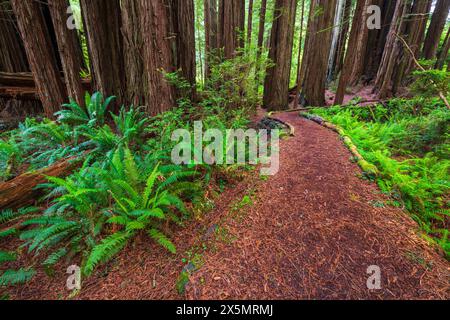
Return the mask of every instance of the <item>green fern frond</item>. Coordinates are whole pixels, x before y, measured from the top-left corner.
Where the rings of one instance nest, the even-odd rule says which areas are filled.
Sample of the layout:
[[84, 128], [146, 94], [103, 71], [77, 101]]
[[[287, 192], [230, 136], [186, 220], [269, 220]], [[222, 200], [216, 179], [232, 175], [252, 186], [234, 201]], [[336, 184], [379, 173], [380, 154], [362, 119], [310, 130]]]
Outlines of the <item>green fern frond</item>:
[[100, 244], [94, 247], [89, 256], [83, 269], [83, 273], [87, 276], [91, 275], [95, 268], [99, 265], [107, 262], [111, 259], [126, 246], [127, 242], [133, 235], [133, 233], [127, 232], [118, 232], [104, 239]]
[[153, 228], [148, 231], [149, 236], [166, 249], [170, 252], [174, 254], [176, 253], [176, 249], [175, 246], [166, 236], [156, 229]]
[[31, 280], [36, 273], [34, 269], [28, 269], [22, 268], [18, 270], [7, 270], [2, 274], [0, 276], [0, 286], [7, 286], [21, 284], [25, 283]]

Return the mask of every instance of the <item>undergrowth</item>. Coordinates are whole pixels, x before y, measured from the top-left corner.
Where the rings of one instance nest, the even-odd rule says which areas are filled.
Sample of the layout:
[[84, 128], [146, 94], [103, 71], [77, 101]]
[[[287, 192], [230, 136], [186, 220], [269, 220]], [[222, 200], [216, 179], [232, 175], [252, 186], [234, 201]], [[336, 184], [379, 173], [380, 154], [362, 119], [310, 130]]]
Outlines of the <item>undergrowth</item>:
[[450, 112], [439, 100], [435, 99], [416, 98], [411, 100], [401, 99], [394, 99], [382, 105], [363, 107], [356, 106], [344, 107], [334, 107], [327, 109], [314, 109], [314, 113], [341, 127], [357, 146], [362, 156], [370, 163], [376, 166], [380, 172], [377, 182], [382, 190], [394, 198], [394, 203], [407, 209], [425, 232], [428, 240], [438, 243], [443, 249], [447, 257], [450, 258], [449, 223], [449, 195], [450, 183], [449, 179], [450, 161]]
[[[242, 55], [235, 61], [228, 61], [211, 66], [211, 79], [200, 93], [201, 99], [196, 103], [185, 97], [180, 98], [177, 107], [150, 119], [137, 107], [122, 107], [117, 115], [108, 111], [114, 96], [104, 99], [100, 93], [86, 94], [85, 107], [72, 101], [56, 114], [56, 120], [27, 119], [15, 130], [0, 135], [0, 181], [7, 181], [23, 173], [41, 169], [70, 158], [78, 158], [84, 161], [80, 168], [65, 178], [47, 177], [48, 182], [38, 186], [44, 196], [36, 201], [40, 208], [24, 208], [18, 211], [7, 210], [0, 215], [1, 236], [8, 241], [15, 237], [21, 240], [20, 248], [25, 248], [28, 255], [33, 255], [33, 267], [41, 266], [50, 275], [59, 263], [75, 263], [80, 266], [84, 277], [92, 275], [98, 266], [107, 263], [139, 235], [145, 235], [172, 253], [177, 251], [172, 239], [174, 226], [184, 226], [193, 215], [198, 215], [196, 208], [207, 207], [204, 194], [208, 186], [217, 176], [219, 181], [243, 168], [236, 165], [223, 165], [215, 166], [191, 162], [179, 165], [172, 164], [171, 153], [176, 143], [170, 138], [175, 129], [186, 129], [192, 132], [194, 121], [202, 120], [204, 130], [215, 128], [223, 132], [227, 129], [246, 128], [249, 123], [249, 114], [255, 109], [256, 99], [246, 73], [248, 61]], [[0, 269], [0, 287], [22, 283], [31, 279], [35, 271], [31, 267], [13, 268], [17, 263], [18, 254], [0, 250], [0, 263], [6, 263]], [[185, 82], [173, 73], [167, 78], [175, 85], [182, 87]]]

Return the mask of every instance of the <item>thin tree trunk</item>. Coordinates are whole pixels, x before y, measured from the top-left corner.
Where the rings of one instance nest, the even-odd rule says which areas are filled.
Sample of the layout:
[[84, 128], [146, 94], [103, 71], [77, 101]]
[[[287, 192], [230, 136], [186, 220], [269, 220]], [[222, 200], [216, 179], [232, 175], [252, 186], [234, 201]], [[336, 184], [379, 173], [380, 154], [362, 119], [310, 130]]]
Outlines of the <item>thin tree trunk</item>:
[[450, 50], [450, 27], [446, 35], [443, 47], [442, 48], [435, 66], [435, 68], [441, 70], [443, 67], [447, 59], [449, 50]]
[[275, 6], [274, 15], [275, 19], [272, 27], [271, 40], [269, 52], [269, 57], [274, 64], [268, 68], [264, 87], [264, 106], [270, 111], [288, 109], [288, 95], [292, 56], [293, 42], [295, 27], [295, 21], [297, 4], [297, 0], [277, 0]]
[[313, 31], [313, 15], [315, 8], [315, 1], [310, 1], [310, 5], [308, 17], [308, 22], [305, 40], [303, 55], [301, 67], [300, 72], [300, 78], [297, 85], [301, 88], [299, 89], [302, 90], [308, 66], [305, 62], [308, 60], [309, 54], [309, 50], [311, 35]]
[[211, 53], [218, 48], [218, 21], [217, 4], [217, 0], [204, 0], [204, 5], [205, 27], [205, 54], [206, 58], [205, 61], [206, 77], [210, 76]]
[[334, 21], [336, 8], [336, 0], [313, 0], [315, 8], [321, 8], [320, 13], [313, 14], [310, 25], [310, 37], [308, 45], [308, 59], [302, 63], [306, 65], [305, 78], [303, 84], [303, 92], [307, 102], [313, 106], [321, 106], [325, 105], [325, 95], [327, 71], [329, 55], [331, 43], [331, 33]]
[[334, 80], [341, 72], [344, 61], [346, 44], [347, 44], [348, 34], [350, 27], [350, 21], [352, 4], [352, 0], [346, 0], [342, 21], [342, 25], [338, 40], [336, 53], [331, 76], [331, 80]]
[[437, 0], [437, 3], [431, 21], [426, 37], [423, 50], [423, 57], [428, 60], [435, 59], [442, 33], [444, 29], [448, 16], [450, 8], [450, 0]]
[[262, 0], [261, 5], [259, 17], [259, 24], [258, 39], [256, 57], [256, 64], [257, 62], [256, 70], [256, 86], [258, 90], [260, 82], [261, 62], [261, 58], [263, 47], [264, 42], [265, 26], [266, 17], [267, 5], [267, 0]]
[[302, 0], [301, 11], [300, 31], [299, 42], [298, 62], [297, 67], [297, 83], [295, 93], [294, 103], [293, 105], [295, 109], [299, 104], [300, 84], [299, 85], [301, 73], [300, 75], [301, 67], [302, 50], [303, 32], [304, 17], [305, 9], [305, 0]]
[[339, 43], [340, 34], [342, 33], [343, 29], [343, 20], [345, 5], [346, 5], [345, 0], [338, 0], [337, 5], [336, 12], [332, 34], [332, 39], [330, 52], [329, 56], [327, 76], [327, 81], [329, 82], [332, 80], [334, 71], [335, 64]]
[[63, 69], [67, 92], [70, 98], [77, 102], [80, 106], [84, 106], [84, 91], [81, 80], [80, 72], [82, 68], [82, 57], [80, 56], [81, 50], [76, 29], [70, 30], [67, 26], [67, 9], [70, 3], [66, 0], [49, 0], [49, 6], [54, 27], [61, 60]]
[[53, 118], [55, 112], [60, 109], [65, 100], [66, 94], [63, 83], [61, 80], [58, 68], [55, 62], [50, 41], [44, 19], [40, 10], [38, 3], [33, 1], [12, 0], [12, 5], [24, 43], [28, 59], [38, 91], [39, 96], [43, 105], [44, 111], [47, 117]]
[[253, 23], [253, 8], [254, 2], [253, 0], [249, 0], [248, 14], [247, 29], [247, 45], [250, 46], [251, 44], [252, 37]]
[[88, 46], [91, 59], [91, 70], [94, 87], [96, 91], [100, 91], [105, 96], [117, 96], [117, 102], [115, 105], [115, 111], [117, 111], [119, 105], [124, 103], [125, 91], [125, 71], [123, 55], [123, 48], [121, 28], [121, 17], [120, 0], [80, 0]]

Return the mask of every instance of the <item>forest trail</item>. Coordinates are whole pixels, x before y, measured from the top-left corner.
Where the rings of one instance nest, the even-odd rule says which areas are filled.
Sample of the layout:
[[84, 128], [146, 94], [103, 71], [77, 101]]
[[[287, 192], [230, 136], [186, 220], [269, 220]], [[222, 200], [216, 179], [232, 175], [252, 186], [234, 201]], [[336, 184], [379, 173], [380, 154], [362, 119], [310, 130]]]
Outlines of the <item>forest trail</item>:
[[[299, 117], [297, 113], [283, 113], [275, 116], [294, 125], [296, 136], [281, 141], [280, 172], [266, 181], [253, 174], [224, 191], [215, 202], [214, 210], [168, 233], [177, 248], [177, 255], [170, 254], [157, 244], [142, 237], [122, 251], [114, 261], [84, 282], [82, 290], [76, 299], [341, 299], [380, 299], [449, 298], [448, 287], [449, 271], [448, 262], [418, 236], [418, 226], [400, 209], [382, 205], [387, 199], [374, 184], [360, 178], [361, 171], [357, 165], [351, 162], [351, 154], [335, 133], [317, 124]], [[65, 268], [60, 268], [51, 279], [42, 271], [29, 283], [10, 292], [14, 299], [63, 299], [69, 294], [65, 286], [67, 277]], [[382, 290], [367, 290], [367, 267], [377, 265], [381, 270]], [[188, 269], [193, 272], [185, 285], [186, 292], [180, 295], [179, 287], [182, 271]], [[249, 194], [253, 202], [240, 207], [235, 204]], [[187, 261], [195, 261], [196, 269]]]
[[[357, 165], [350, 161], [351, 155], [336, 134], [312, 122], [300, 118], [296, 112], [276, 115], [279, 119], [287, 121], [296, 128], [296, 136], [281, 142], [280, 172], [258, 187], [254, 197], [255, 204], [243, 209], [245, 217], [242, 222], [230, 218], [225, 227], [235, 240], [230, 243], [222, 243], [214, 253], [210, 252], [204, 256], [204, 264], [193, 276], [186, 292], [189, 299], [379, 299], [448, 298], [448, 279], [449, 271], [447, 262], [430, 248], [417, 234], [417, 225], [400, 209], [379, 205], [385, 198], [374, 183], [367, 182], [358, 177], [361, 172]], [[382, 290], [367, 290], [367, 267], [377, 265], [381, 268]]]

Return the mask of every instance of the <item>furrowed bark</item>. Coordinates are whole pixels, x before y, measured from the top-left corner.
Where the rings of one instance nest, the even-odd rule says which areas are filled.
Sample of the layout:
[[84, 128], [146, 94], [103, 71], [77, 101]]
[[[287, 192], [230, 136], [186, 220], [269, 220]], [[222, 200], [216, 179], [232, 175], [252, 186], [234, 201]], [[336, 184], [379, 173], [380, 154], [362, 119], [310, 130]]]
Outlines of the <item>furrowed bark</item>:
[[66, 94], [64, 86], [59, 75], [59, 71], [55, 61], [51, 42], [49, 38], [48, 31], [38, 3], [33, 1], [12, 0], [12, 5], [24, 43], [27, 56], [44, 110], [46, 117], [53, 118], [55, 112], [59, 110], [61, 106], [65, 101]]
[[297, 5], [297, 0], [277, 0], [275, 6], [274, 14], [275, 20], [272, 27], [271, 39], [269, 51], [269, 58], [275, 65], [268, 67], [264, 87], [264, 105], [269, 111], [287, 109], [289, 103], [288, 98], [289, 84], [291, 67], [295, 21]]
[[80, 106], [84, 106], [84, 91], [80, 75], [80, 72], [82, 68], [82, 56], [80, 56], [81, 50], [76, 29], [70, 30], [67, 26], [67, 9], [70, 3], [66, 0], [49, 0], [49, 6], [54, 27], [60, 56], [62, 64], [67, 92], [69, 97], [76, 101]]

